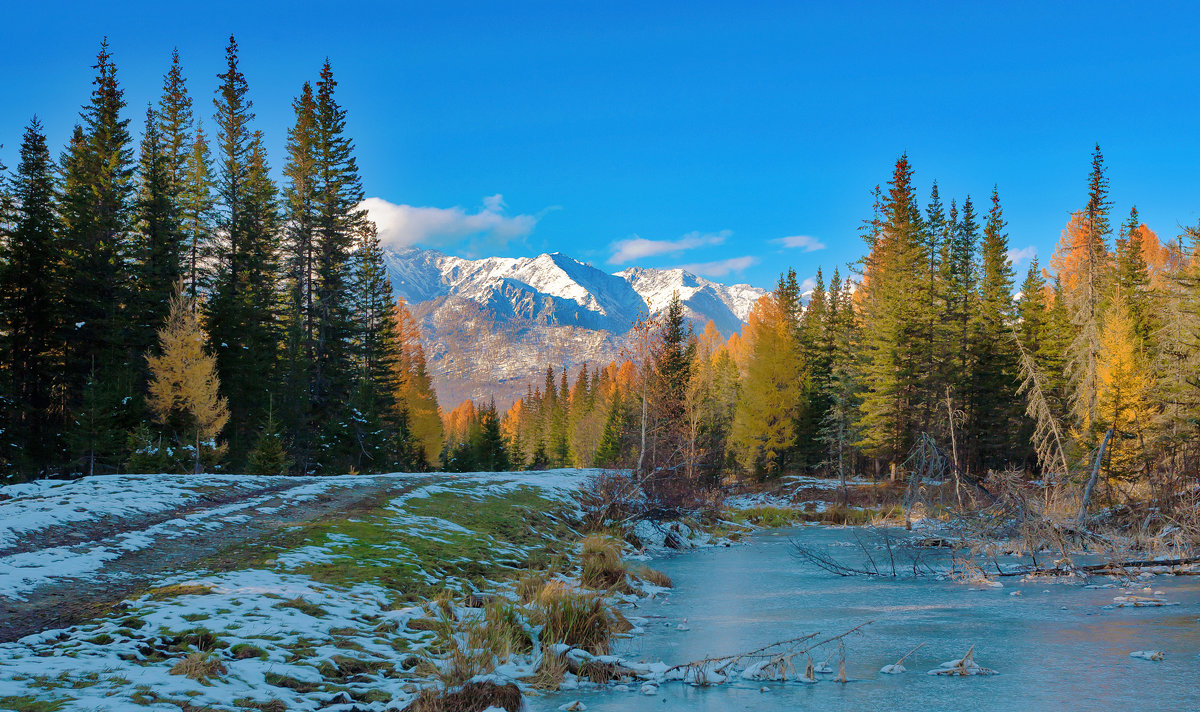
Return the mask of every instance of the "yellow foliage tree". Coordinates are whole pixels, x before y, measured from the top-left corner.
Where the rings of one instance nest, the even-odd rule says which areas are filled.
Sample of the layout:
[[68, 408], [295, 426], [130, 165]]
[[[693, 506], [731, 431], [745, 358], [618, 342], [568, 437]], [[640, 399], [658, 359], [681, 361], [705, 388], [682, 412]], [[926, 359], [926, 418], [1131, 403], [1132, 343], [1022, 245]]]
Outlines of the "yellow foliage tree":
[[800, 385], [796, 373], [797, 348], [787, 316], [774, 295], [766, 295], [755, 305], [742, 332], [747, 354], [740, 398], [736, 406], [729, 443], [742, 467], [749, 471], [772, 475], [778, 472], [779, 457], [795, 440], [794, 412], [800, 395]]
[[1097, 367], [1099, 429], [1113, 428], [1113, 435], [1109, 449], [1107, 472], [1110, 477], [1130, 477], [1143, 462], [1145, 432], [1152, 424], [1156, 408], [1151, 400], [1153, 380], [1144, 356], [1140, 353], [1132, 319], [1125, 304], [1119, 299], [1113, 301], [1104, 318], [1100, 336], [1100, 350]]
[[201, 472], [201, 446], [203, 441], [214, 441], [230, 416], [226, 399], [220, 396], [215, 357], [206, 352], [204, 345], [207, 338], [191, 300], [183, 294], [181, 286], [172, 298], [166, 324], [158, 333], [161, 356], [147, 355], [151, 377], [149, 387], [148, 405], [157, 422], [163, 425], [176, 422], [193, 434], [195, 451], [194, 473]]

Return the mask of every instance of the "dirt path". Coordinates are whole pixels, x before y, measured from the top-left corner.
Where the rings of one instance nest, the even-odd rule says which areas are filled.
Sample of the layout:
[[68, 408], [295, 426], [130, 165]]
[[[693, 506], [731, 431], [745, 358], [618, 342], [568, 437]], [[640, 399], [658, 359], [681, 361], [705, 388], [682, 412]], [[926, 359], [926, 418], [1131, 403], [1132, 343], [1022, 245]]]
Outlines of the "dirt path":
[[[108, 518], [74, 526], [50, 528], [9, 547], [3, 554], [24, 553], [65, 545], [83, 550], [113, 546], [119, 539], [144, 532], [154, 540], [149, 545], [122, 554], [83, 578], [58, 578], [23, 593], [22, 600], [0, 596], [0, 643], [43, 631], [77, 624], [108, 611], [122, 600], [151, 587], [165, 575], [177, 571], [234, 569], [246, 560], [248, 551], [255, 554], [293, 525], [331, 515], [375, 508], [390, 498], [427, 483], [429, 479], [359, 478], [353, 486], [334, 486], [314, 498], [298, 502], [287, 499], [289, 491], [313, 483], [309, 478], [230, 493], [217, 492], [185, 507], [126, 518]], [[163, 524], [189, 516], [189, 526], [164, 530]], [[205, 517], [206, 510], [223, 509], [210, 519]]]

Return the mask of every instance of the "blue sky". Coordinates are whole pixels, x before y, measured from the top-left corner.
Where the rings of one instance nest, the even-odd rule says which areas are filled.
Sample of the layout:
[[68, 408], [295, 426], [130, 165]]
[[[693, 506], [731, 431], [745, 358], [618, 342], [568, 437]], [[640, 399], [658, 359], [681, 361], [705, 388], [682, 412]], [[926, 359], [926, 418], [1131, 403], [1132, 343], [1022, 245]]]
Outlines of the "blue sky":
[[1171, 237], [1200, 217], [1200, 42], [1200, 13], [1193, 4], [1015, 3], [586, 3], [240, 3], [24, 3], [7, 7], [1, 28], [0, 155], [12, 167], [21, 130], [34, 113], [42, 117], [53, 145], [61, 147], [89, 90], [92, 62], [101, 37], [108, 35], [137, 129], [176, 45], [206, 122], [227, 35], [237, 35], [255, 109], [278, 171], [293, 97], [328, 55], [334, 65], [366, 187], [386, 238], [396, 245], [414, 243], [465, 255], [525, 255], [558, 250], [612, 271], [633, 264], [660, 267], [691, 265], [720, 279], [769, 286], [787, 265], [805, 276], [861, 255], [857, 226], [870, 213], [870, 188], [886, 180], [896, 156], [908, 151], [923, 195], [936, 177], [946, 199], [972, 194], [980, 205], [998, 183], [1014, 248], [1048, 257], [1070, 213], [1083, 205], [1091, 149], [1099, 141], [1106, 155], [1116, 211], [1123, 217], [1133, 202], [1159, 236]]

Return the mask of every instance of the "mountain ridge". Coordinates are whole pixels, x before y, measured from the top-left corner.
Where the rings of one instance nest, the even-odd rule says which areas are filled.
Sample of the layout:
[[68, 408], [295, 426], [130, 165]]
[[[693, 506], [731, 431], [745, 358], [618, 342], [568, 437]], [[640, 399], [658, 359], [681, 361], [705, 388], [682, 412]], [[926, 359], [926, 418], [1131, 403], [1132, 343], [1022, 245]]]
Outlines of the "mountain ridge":
[[385, 252], [385, 263], [395, 296], [405, 298], [422, 329], [431, 374], [443, 407], [451, 407], [464, 399], [494, 399], [503, 406], [523, 394], [527, 383], [539, 380], [547, 364], [576, 369], [581, 363], [602, 364], [617, 358], [636, 320], [647, 315], [654, 316], [666, 308], [673, 293], [678, 292], [687, 316], [698, 330], [711, 320], [724, 335], [738, 331], [765, 290], [744, 284], [725, 285], [678, 268], [666, 270], [632, 267], [612, 274], [558, 252], [522, 257], [459, 258], [431, 249], [412, 248]]

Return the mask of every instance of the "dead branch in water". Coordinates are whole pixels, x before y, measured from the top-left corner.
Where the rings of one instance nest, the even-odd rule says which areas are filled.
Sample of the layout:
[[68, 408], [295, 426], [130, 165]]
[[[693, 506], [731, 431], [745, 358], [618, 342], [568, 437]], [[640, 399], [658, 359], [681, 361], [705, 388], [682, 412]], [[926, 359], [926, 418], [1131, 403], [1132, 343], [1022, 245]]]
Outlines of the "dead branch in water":
[[[908, 540], [884, 529], [871, 528], [866, 531], [875, 538], [878, 544], [864, 539], [857, 529], [853, 535], [858, 548], [865, 558], [865, 562], [856, 565], [845, 563], [814, 547], [804, 545], [794, 538], [791, 542], [793, 557], [840, 576], [852, 576], [857, 575], [898, 577], [911, 568], [911, 576], [916, 577], [934, 573], [934, 569], [925, 560], [928, 548], [918, 544], [919, 540]], [[886, 567], [882, 569], [871, 552], [872, 548], [882, 548], [887, 555]]]
[[773, 669], [781, 674], [788, 669], [793, 669], [792, 662], [796, 657], [807, 654], [813, 650], [833, 642], [839, 642], [844, 638], [870, 624], [873, 621], [867, 621], [841, 633], [812, 644], [804, 645], [820, 634], [814, 633], [770, 644], [748, 652], [716, 657], [711, 657], [696, 661], [675, 665], [667, 669], [666, 673], [678, 670], [693, 672], [696, 679], [706, 679], [705, 671], [710, 670], [716, 674], [726, 676], [744, 660], [763, 660], [767, 661], [763, 667]]

